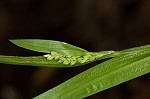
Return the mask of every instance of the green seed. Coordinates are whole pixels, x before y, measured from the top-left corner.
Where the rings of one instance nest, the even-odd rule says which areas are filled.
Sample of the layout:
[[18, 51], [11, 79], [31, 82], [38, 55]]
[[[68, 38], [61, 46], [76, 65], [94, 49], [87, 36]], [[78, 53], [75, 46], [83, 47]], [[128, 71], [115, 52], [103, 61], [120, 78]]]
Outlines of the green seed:
[[81, 57], [76, 60], [80, 63], [82, 63], [83, 58]]
[[65, 61], [66, 59], [67, 58], [61, 57], [60, 60]]
[[92, 61], [96, 59], [96, 58], [97, 57], [93, 56], [89, 58], [89, 61]]
[[71, 59], [73, 60], [77, 60], [77, 57], [76, 56], [72, 56]]
[[60, 63], [64, 62], [62, 60], [58, 60], [59, 64]]
[[62, 63], [66, 65], [70, 63], [70, 61], [66, 60]]
[[72, 65], [76, 64], [77, 61], [76, 60], [72, 60], [70, 64]]
[[59, 56], [55, 56], [55, 58], [53, 59], [57, 60], [61, 57]]
[[81, 63], [84, 63], [88, 61], [90, 57], [91, 59], [92, 56], [88, 54], [88, 55], [83, 56], [83, 61], [82, 59]]
[[54, 57], [55, 56], [49, 55], [47, 58], [47, 60], [52, 60]]
[[83, 58], [83, 61], [82, 59], [81, 63], [85, 63], [88, 59], [87, 58]]

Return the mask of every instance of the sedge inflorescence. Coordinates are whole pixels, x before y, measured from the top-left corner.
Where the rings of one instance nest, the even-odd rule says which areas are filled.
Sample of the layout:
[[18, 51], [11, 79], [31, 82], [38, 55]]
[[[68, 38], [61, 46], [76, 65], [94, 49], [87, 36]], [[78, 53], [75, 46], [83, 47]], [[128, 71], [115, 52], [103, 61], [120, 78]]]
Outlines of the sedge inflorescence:
[[50, 51], [52, 52], [49, 54], [44, 55], [45, 58], [46, 56], [47, 60], [56, 60], [61, 63], [68, 65], [68, 64], [73, 65], [77, 63], [83, 63], [87, 62], [92, 61], [97, 58], [97, 56], [92, 54], [93, 53], [89, 53], [91, 52], [84, 54], [86, 55], [80, 56], [68, 56], [60, 54], [54, 51]]

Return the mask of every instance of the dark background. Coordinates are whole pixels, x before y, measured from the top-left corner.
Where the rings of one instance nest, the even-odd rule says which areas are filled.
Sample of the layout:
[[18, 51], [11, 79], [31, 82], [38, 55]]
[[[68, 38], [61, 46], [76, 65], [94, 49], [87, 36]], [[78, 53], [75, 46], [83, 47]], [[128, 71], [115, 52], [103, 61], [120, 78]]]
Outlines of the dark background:
[[[8, 39], [24, 39], [22, 38], [30, 39], [34, 38], [39, 39], [48, 39], [61, 41], [69, 43], [86, 49], [90, 51], [115, 50], [120, 50], [142, 45], [150, 44], [150, 0], [0, 0], [0, 54], [9, 55], [17, 55], [24, 56], [41, 55], [41, 53], [32, 52], [15, 46], [8, 41]], [[35, 96], [49, 89], [54, 87], [59, 84], [96, 64], [94, 63], [83, 67], [69, 68], [57, 68], [31, 67], [10, 65], [0, 64], [0, 97], [4, 99], [30, 99]], [[145, 75], [117, 86], [96, 94], [87, 98], [88, 99], [150, 99], [150, 74]]]

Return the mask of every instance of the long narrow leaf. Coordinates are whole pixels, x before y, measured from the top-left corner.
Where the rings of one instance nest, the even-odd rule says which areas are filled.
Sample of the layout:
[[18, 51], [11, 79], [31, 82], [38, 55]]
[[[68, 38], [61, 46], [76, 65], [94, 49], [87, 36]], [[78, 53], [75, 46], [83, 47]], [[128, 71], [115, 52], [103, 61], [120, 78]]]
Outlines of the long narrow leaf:
[[91, 95], [109, 88], [124, 82], [129, 80], [147, 73], [150, 72], [150, 51], [145, 51], [141, 50], [143, 51], [136, 51], [135, 53], [131, 54], [120, 55], [120, 56], [109, 60], [98, 65], [74, 77], [67, 81], [48, 91], [32, 99], [79, 99], [84, 98]]
[[45, 60], [47, 59], [42, 56], [37, 56], [27, 57], [13, 56], [8, 56], [0, 55], [0, 63], [8, 64], [21, 65], [37, 66], [41, 66], [54, 67], [67, 67], [67, 65], [65, 65], [54, 60], [48, 61], [50, 60]]
[[51, 51], [55, 51], [65, 55], [83, 55], [86, 51], [87, 53], [87, 51], [81, 48], [68, 44], [63, 42], [51, 40], [47, 40], [33, 39], [19, 39], [15, 40], [10, 40], [12, 43], [20, 47], [34, 51], [46, 53], [50, 53]]
[[150, 45], [143, 45], [145, 46], [136, 47], [128, 49], [122, 50], [120, 53], [126, 54], [131, 53], [135, 53], [136, 51], [140, 51], [144, 50], [142, 51], [150, 50]]
[[[28, 57], [14, 56], [10, 56], [0, 55], [0, 63], [8, 64], [21, 65], [35, 66], [39, 66], [54, 67], [74, 67], [79, 66], [90, 63], [91, 62], [97, 61], [95, 60], [88, 62], [83, 63], [79, 63], [72, 65], [68, 64], [64, 64], [57, 61], [59, 60], [47, 60], [45, 57], [41, 56], [32, 56]], [[111, 56], [106, 55], [105, 57], [105, 55], [98, 59], [99, 60], [100, 60], [108, 58], [115, 57], [113, 56], [109, 55]]]

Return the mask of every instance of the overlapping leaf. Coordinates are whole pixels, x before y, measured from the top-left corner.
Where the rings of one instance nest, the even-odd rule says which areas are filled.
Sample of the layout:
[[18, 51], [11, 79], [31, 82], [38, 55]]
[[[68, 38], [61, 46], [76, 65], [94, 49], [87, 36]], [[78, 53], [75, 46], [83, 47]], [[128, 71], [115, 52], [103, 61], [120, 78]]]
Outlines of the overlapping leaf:
[[[89, 53], [89, 52], [81, 48], [68, 44], [63, 42], [50, 40], [46, 40], [30, 39], [20, 39], [18, 40], [10, 40], [10, 41], [18, 46], [34, 51], [41, 52], [44, 54], [46, 53], [50, 54], [53, 51], [55, 51], [60, 54], [64, 57], [66, 56], [71, 57], [71, 58], [75, 56], [76, 57], [80, 56], [82, 57], [88, 53]], [[0, 55], [0, 63], [11, 64], [22, 65], [39, 66], [57, 67], [71, 67], [80, 66], [86, 64], [87, 64], [94, 61], [103, 59], [107, 58], [114, 57], [113, 53], [116, 53], [113, 51], [103, 51], [99, 52], [94, 52], [93, 54], [100, 56], [99, 58], [91, 60], [91, 61], [79, 62], [75, 63], [72, 65], [68, 63], [69, 64], [64, 64], [57, 59], [48, 60], [46, 57], [42, 56], [36, 56], [26, 57], [12, 56], [8, 56]], [[82, 60], [84, 61], [84, 59]]]
[[[101, 57], [89, 62], [107, 58], [115, 57], [93, 67], [74, 77], [65, 82], [46, 92], [34, 98], [35, 99], [79, 99], [87, 97], [96, 93], [104, 90], [134, 78], [150, 72], [150, 45], [145, 45], [147, 46], [144, 46], [128, 49], [121, 51], [109, 53], [112, 51], [97, 52], [93, 52]], [[11, 40], [11, 42], [21, 47], [31, 50], [44, 53], [49, 53], [52, 51], [54, 51], [61, 55], [74, 56], [82, 56], [87, 55], [85, 54], [90, 52], [75, 46], [65, 43], [57, 41], [48, 40], [26, 39], [27, 40], [21, 39], [23, 40]], [[39, 66], [60, 67], [69, 67], [78, 66], [89, 63], [90, 62], [80, 63], [78, 63], [72, 66], [68, 64], [69, 65], [65, 65], [62, 63], [60, 63], [56, 60], [48, 60], [44, 57], [42, 56], [22, 57], [12, 56], [8, 56], [0, 55], [0, 63], [11, 64], [24, 65]]]
[[134, 78], [150, 72], [150, 51], [144, 50], [146, 51], [140, 50], [130, 54], [120, 55], [120, 56], [109, 60], [102, 63], [72, 78], [67, 81], [48, 91], [34, 98], [35, 99], [79, 99], [84, 98], [91, 95], [109, 88], [124, 82]]
[[[0, 55], [0, 63], [7, 64], [21, 65], [36, 66], [52, 67], [73, 67], [80, 66], [86, 64], [90, 63], [89, 62], [81, 63], [73, 64], [75, 65], [65, 64], [61, 63], [56, 60], [47, 60], [45, 57], [41, 56], [32, 56], [28, 57], [14, 56], [10, 56]], [[102, 59], [109, 58], [106, 56], [104, 57], [100, 58]], [[93, 61], [95, 61], [94, 59]], [[91, 60], [90, 62], [92, 62]]]
[[32, 39], [19, 39], [15, 40], [10, 40], [12, 43], [20, 47], [22, 47], [26, 49], [28, 49], [34, 51], [45, 53], [50, 53], [51, 51], [55, 51], [64, 55], [84, 55], [87, 51], [81, 48], [68, 44], [64, 42], [56, 41], [52, 40], [48, 40]]

